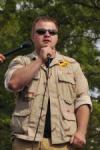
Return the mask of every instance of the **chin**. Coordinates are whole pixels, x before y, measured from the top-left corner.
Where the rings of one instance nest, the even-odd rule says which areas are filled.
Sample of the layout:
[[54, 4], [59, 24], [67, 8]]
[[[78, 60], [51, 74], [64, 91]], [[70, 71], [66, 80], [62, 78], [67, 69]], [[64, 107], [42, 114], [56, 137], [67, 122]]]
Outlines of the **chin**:
[[44, 43], [46, 44], [43, 44], [43, 46], [52, 46], [48, 43]]

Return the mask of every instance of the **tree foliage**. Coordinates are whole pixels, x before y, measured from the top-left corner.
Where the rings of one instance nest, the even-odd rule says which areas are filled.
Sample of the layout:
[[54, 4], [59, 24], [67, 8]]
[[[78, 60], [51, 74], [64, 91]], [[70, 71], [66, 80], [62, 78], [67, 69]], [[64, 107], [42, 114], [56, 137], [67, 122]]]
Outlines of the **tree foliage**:
[[[58, 22], [60, 26], [59, 37], [59, 42], [57, 48], [62, 54], [68, 55], [76, 59], [80, 63], [85, 74], [88, 79], [90, 88], [92, 89], [97, 88], [100, 90], [100, 48], [99, 51], [96, 44], [100, 39], [100, 1], [98, 0], [47, 0], [8, 0], [1, 0], [0, 3], [0, 52], [5, 53], [18, 46], [25, 41], [30, 39], [31, 28], [33, 20], [37, 17], [47, 15], [54, 17]], [[8, 141], [9, 137], [9, 124], [10, 120], [9, 115], [10, 117], [13, 110], [14, 100], [13, 94], [6, 91], [3, 84], [4, 78], [4, 74], [10, 61], [15, 55], [8, 58], [4, 65], [0, 65], [0, 122], [0, 137], [1, 145], [0, 150], [10, 150], [9, 145], [11, 141]], [[99, 105], [97, 102], [94, 106], [93, 116], [91, 119], [91, 124], [89, 128], [90, 130], [90, 138], [88, 141], [86, 149], [100, 150], [98, 148], [99, 142], [93, 142], [93, 148], [90, 147], [91, 140], [98, 141], [98, 138], [96, 129], [100, 124], [100, 118], [98, 121], [99, 113]], [[8, 143], [8, 147], [3, 146], [6, 143]], [[27, 54], [30, 50], [25, 51]], [[93, 132], [93, 127], [95, 129]], [[94, 137], [96, 139], [91, 139]], [[19, 52], [20, 54], [23, 52]]]

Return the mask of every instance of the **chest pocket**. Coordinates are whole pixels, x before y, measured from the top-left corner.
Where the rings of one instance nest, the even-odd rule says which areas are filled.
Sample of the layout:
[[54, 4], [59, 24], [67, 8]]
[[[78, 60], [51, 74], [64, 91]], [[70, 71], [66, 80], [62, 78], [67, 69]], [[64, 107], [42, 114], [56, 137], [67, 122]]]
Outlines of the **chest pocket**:
[[75, 89], [75, 82], [74, 77], [70, 74], [68, 74], [64, 72], [62, 72], [62, 73], [58, 75], [58, 89], [60, 98], [66, 102], [66, 103], [71, 104], [74, 102], [76, 96], [75, 92], [76, 94]]

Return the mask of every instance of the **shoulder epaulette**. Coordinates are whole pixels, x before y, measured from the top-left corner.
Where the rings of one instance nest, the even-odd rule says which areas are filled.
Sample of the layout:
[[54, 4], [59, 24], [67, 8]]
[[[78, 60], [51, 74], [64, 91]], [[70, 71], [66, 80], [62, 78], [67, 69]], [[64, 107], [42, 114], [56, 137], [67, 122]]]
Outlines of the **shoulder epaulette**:
[[64, 58], [64, 60], [68, 61], [70, 63], [76, 63], [77, 61], [73, 58], [66, 56], [62, 57]]

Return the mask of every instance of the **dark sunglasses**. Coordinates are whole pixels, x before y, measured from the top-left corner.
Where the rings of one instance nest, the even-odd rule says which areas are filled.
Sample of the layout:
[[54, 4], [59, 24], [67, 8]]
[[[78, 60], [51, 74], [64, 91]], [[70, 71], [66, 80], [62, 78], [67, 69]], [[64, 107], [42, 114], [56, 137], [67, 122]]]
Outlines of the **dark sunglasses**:
[[58, 34], [58, 31], [57, 30], [49, 29], [37, 29], [35, 32], [40, 35], [44, 35], [48, 30], [49, 34], [53, 36]]

